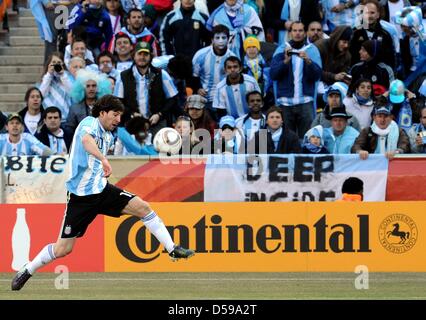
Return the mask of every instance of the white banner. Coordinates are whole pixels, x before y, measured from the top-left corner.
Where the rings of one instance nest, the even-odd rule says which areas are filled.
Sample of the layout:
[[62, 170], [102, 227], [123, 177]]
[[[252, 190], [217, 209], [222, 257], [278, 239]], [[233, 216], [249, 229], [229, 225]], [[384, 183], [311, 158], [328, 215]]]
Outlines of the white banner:
[[69, 156], [50, 156], [46, 157], [38, 156], [12, 156], [8, 157], [3, 157], [4, 166], [5, 200], [6, 203], [66, 203], [66, 193], [65, 182], [68, 176], [67, 161]]
[[213, 155], [208, 159], [205, 172], [204, 185], [204, 201], [233, 201], [237, 202], [244, 201], [333, 201], [341, 197], [341, 190], [343, 182], [349, 177], [356, 177], [362, 180], [364, 184], [364, 201], [385, 201], [388, 161], [383, 155], [370, 155], [367, 160], [361, 160], [358, 155], [300, 155], [265, 155], [249, 156], [237, 155], [233, 156]]

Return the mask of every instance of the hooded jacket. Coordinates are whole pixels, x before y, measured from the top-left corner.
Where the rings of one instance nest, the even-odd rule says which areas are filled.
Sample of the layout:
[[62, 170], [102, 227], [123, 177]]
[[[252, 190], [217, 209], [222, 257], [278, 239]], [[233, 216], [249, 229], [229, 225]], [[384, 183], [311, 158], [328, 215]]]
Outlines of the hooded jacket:
[[336, 81], [334, 78], [335, 74], [342, 72], [348, 72], [350, 68], [351, 64], [351, 55], [348, 49], [347, 51], [341, 52], [338, 49], [338, 42], [346, 29], [351, 29], [347, 26], [338, 26], [331, 34], [329, 39], [323, 39], [317, 40], [314, 44], [318, 49], [320, 53], [322, 61], [323, 67], [321, 80], [330, 85]]

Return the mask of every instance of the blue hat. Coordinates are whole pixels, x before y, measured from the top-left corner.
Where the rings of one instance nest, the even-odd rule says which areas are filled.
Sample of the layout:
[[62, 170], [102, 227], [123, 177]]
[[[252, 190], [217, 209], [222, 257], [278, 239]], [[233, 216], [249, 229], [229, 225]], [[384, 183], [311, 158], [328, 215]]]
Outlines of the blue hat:
[[219, 128], [223, 129], [223, 126], [227, 125], [231, 127], [231, 128], [235, 128], [236, 124], [235, 123], [235, 119], [231, 116], [228, 115], [221, 118], [219, 124]]
[[391, 113], [390, 107], [388, 106], [378, 106], [374, 108], [373, 113], [374, 115], [381, 114], [390, 115]]
[[323, 97], [324, 102], [327, 102], [327, 98], [329, 94], [334, 93], [339, 93], [341, 98], [341, 102], [345, 98], [348, 90], [348, 86], [343, 82], [336, 82], [328, 88], [324, 94]]
[[400, 80], [395, 80], [391, 82], [389, 89], [389, 98], [390, 102], [395, 103], [402, 103], [405, 99], [405, 88], [404, 83]]

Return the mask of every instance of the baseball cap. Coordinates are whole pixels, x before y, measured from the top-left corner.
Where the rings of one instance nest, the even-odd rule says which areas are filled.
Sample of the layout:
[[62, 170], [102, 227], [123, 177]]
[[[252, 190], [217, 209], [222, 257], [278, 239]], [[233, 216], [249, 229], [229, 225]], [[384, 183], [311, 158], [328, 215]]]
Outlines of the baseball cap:
[[395, 80], [391, 82], [389, 89], [389, 96], [390, 102], [395, 103], [402, 103], [405, 99], [405, 88], [404, 83], [400, 80]]
[[143, 52], [152, 53], [152, 48], [150, 44], [148, 42], [140, 41], [141, 42], [137, 42], [135, 49], [135, 53]]
[[343, 82], [335, 82], [334, 84], [327, 89], [323, 96], [323, 101], [326, 102], [327, 102], [327, 98], [329, 94], [333, 93], [337, 93], [340, 95], [341, 99], [342, 102], [344, 98], [345, 98], [348, 90], [348, 86]]
[[22, 124], [23, 122], [22, 117], [17, 113], [12, 113], [8, 115], [6, 123], [7, 123], [13, 119], [18, 119]]
[[221, 129], [226, 125], [227, 125], [232, 128], [235, 128], [236, 124], [235, 125], [235, 120], [232, 116], [226, 115], [228, 116], [225, 116], [220, 119], [219, 126]]
[[389, 115], [391, 114], [390, 107], [388, 106], [379, 106], [374, 108], [374, 115], [380, 114], [384, 114]]
[[188, 96], [187, 101], [186, 100], [188, 109], [189, 108], [202, 109], [204, 108], [206, 103], [207, 103], [207, 99], [197, 94], [195, 95]]

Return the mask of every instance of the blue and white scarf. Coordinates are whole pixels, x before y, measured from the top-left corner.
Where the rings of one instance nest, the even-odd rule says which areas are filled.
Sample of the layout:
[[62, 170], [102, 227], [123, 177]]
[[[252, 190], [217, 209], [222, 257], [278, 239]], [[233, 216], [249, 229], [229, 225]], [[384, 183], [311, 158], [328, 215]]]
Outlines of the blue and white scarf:
[[392, 121], [386, 129], [380, 129], [373, 121], [371, 128], [374, 133], [378, 135], [378, 141], [375, 152], [377, 154], [384, 154], [387, 152], [395, 151], [397, 148], [399, 137], [399, 128], [396, 122]]
[[274, 150], [277, 151], [278, 147], [278, 145], [280, 138], [282, 134], [282, 127], [280, 127], [280, 128], [273, 132], [272, 129], [269, 129], [269, 132], [270, 130], [272, 136], [272, 140], [274, 144]]

